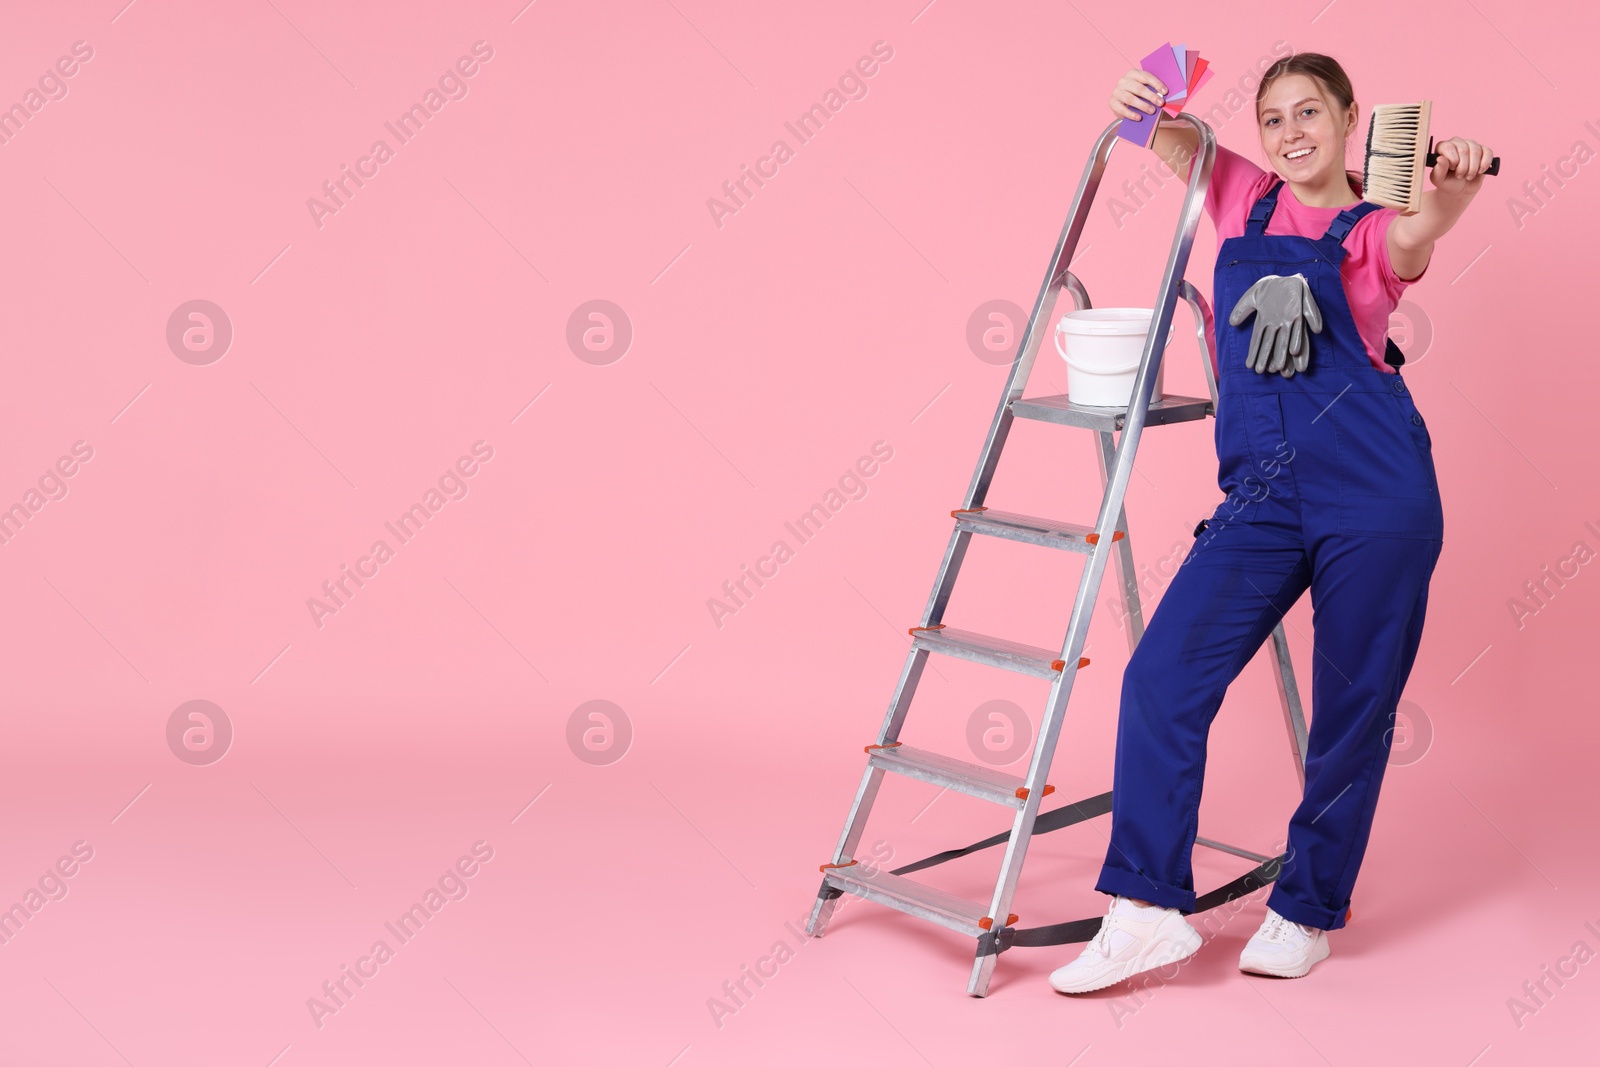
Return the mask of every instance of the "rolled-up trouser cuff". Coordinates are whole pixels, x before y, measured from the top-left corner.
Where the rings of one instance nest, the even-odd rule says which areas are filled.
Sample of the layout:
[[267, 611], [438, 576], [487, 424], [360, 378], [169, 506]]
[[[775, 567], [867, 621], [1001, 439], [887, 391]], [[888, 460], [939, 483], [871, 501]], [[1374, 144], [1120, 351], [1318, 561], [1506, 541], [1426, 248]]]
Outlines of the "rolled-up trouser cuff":
[[1095, 889], [1100, 892], [1134, 898], [1164, 907], [1176, 908], [1185, 915], [1193, 912], [1196, 899], [1195, 893], [1107, 863], [1103, 866]]
[[1348, 907], [1333, 911], [1322, 907], [1304, 904], [1292, 898], [1275, 882], [1267, 900], [1267, 906], [1290, 921], [1322, 930], [1332, 930], [1344, 928], [1349, 911]]

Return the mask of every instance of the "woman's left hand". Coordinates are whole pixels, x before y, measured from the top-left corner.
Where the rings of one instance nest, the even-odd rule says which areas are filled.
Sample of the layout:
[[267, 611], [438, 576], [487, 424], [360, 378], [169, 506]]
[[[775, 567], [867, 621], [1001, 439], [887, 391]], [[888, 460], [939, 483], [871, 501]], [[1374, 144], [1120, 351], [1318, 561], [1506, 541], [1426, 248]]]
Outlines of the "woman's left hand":
[[1494, 153], [1488, 146], [1464, 137], [1452, 137], [1434, 144], [1438, 159], [1430, 174], [1432, 183], [1436, 189], [1449, 194], [1475, 194], [1481, 186], [1480, 178], [1494, 158]]

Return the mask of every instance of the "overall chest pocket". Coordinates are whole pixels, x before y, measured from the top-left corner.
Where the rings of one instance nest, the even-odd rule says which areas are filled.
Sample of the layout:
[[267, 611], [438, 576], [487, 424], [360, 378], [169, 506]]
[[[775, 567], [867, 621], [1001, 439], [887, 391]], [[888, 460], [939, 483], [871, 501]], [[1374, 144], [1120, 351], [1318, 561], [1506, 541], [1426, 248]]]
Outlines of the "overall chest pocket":
[[1218, 295], [1214, 315], [1219, 359], [1226, 356], [1226, 363], [1236, 370], [1241, 369], [1256, 327], [1259, 311], [1250, 312], [1237, 326], [1231, 322], [1232, 313], [1239, 302], [1257, 283], [1270, 275], [1288, 277], [1298, 274], [1305, 278], [1324, 321], [1323, 332], [1314, 335], [1307, 326], [1308, 339], [1314, 348], [1321, 347], [1329, 336], [1327, 319], [1341, 316], [1340, 303], [1326, 297], [1330, 285], [1343, 287], [1337, 265], [1318, 255], [1296, 251], [1278, 255], [1270, 254], [1233, 253], [1219, 256], [1214, 292]]

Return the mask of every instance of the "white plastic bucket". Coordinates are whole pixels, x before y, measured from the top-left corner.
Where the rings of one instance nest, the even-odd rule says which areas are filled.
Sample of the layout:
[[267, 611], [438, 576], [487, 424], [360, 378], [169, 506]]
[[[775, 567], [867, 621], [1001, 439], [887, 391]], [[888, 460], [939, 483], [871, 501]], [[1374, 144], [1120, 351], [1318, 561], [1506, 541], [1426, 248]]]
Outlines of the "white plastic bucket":
[[[1067, 364], [1068, 396], [1073, 404], [1125, 408], [1131, 403], [1133, 389], [1154, 309], [1130, 308], [1077, 309], [1062, 316], [1056, 328], [1055, 345]], [[1163, 381], [1166, 361], [1163, 357], [1157, 373], [1151, 396], [1152, 405], [1164, 397]], [[1172, 327], [1169, 323], [1167, 343], [1171, 341]]]

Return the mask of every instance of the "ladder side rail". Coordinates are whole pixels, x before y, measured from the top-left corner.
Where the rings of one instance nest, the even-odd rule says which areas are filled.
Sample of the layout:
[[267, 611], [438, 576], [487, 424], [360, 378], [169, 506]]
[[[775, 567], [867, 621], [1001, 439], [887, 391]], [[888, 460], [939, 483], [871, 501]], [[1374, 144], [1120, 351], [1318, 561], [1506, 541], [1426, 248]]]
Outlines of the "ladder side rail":
[[[1215, 136], [1210, 126], [1186, 112], [1177, 117], [1197, 129], [1198, 157], [1191, 170], [1178, 223], [1157, 296], [1154, 318], [1147, 335], [1128, 410], [1117, 447], [1116, 465], [1105, 491], [1096, 524], [1097, 542], [1080, 581], [1061, 657], [1067, 663], [1062, 679], [1075, 670], [1087, 632], [1087, 621], [1116, 529], [1126, 518], [1123, 504], [1135, 457], [1180, 290], [1190, 286], [1184, 275], [1208, 187], [1215, 156]], [[1026, 780], [1032, 786], [1037, 774], [1047, 773], [1054, 746], [1053, 738], [1048, 746], [1041, 745]], [[1106, 133], [1112, 135], [1120, 120], [1113, 120]], [[1038, 756], [1046, 756], [1040, 770]], [[1207, 353], [1202, 340], [1202, 357]]]
[[1198, 349], [1202, 362], [1212, 404], [1211, 414], [1215, 417], [1219, 396], [1216, 370], [1213, 366], [1209, 333], [1213, 326], [1213, 313], [1208, 302], [1195, 286], [1186, 279], [1180, 287], [1180, 294], [1188, 302], [1194, 317]]
[[1157, 313], [1146, 342], [1126, 422], [1118, 443], [1116, 468], [1103, 499], [1096, 525], [1098, 540], [1081, 577], [1060, 659], [1066, 664], [1055, 686], [1063, 692], [1053, 693], [1032, 762], [1025, 779], [1029, 787], [1041, 784], [1053, 757], [1057, 720], [1064, 708], [1087, 633], [1088, 622], [1122, 507], [1157, 370], [1165, 347], [1166, 335], [1208, 187], [1215, 149], [1215, 136], [1209, 125], [1185, 112], [1178, 116], [1196, 127], [1199, 137], [1198, 161], [1192, 170], [1178, 226], [1158, 294]]
[[[879, 745], [897, 741], [927, 662], [928, 650], [912, 647], [907, 657], [876, 739]], [[864, 771], [831, 861], [835, 864], [852, 857], [865, 829], [866, 813], [871, 811], [885, 771], [869, 765]], [[932, 594], [920, 624], [927, 627], [940, 622], [971, 537], [970, 531], [954, 529], [940, 565]], [[1085, 287], [1070, 271], [1062, 269], [1058, 275], [1080, 309], [1092, 306]], [[832, 910], [833, 897], [819, 899], [807, 926], [810, 931], [820, 930]], [[998, 434], [993, 425], [983, 454], [987, 457], [993, 444], [996, 458], [1006, 435], [1003, 427]], [[1052, 261], [1051, 279], [1057, 278], [1056, 263], [1072, 229], [1070, 215]], [[1009, 404], [1018, 364], [1015, 360], [1000, 410], [1009, 419]], [[1098, 186], [1098, 172], [1103, 170], [1103, 158], [1094, 176], [1094, 187]], [[1081, 179], [1078, 194], [1081, 198], [1085, 184]], [[1037, 317], [1043, 292], [1034, 312]], [[1024, 374], [1021, 379], [1024, 386], [1028, 376]]]
[[1273, 672], [1290, 742], [1290, 748], [1299, 782], [1303, 791], [1305, 784], [1305, 758], [1308, 742], [1308, 732], [1283, 623], [1280, 618], [1271, 635], [1273, 651]]
[[[1030, 793], [1016, 817], [989, 912], [999, 925], [1009, 912], [1042, 796], [1041, 784], [1053, 759], [1057, 738], [1087, 630], [1086, 622], [1109, 554], [1116, 517], [1120, 512], [1164, 344], [1209, 181], [1215, 152], [1215, 136], [1208, 124], [1185, 112], [1177, 117], [1195, 127], [1199, 136], [1198, 162], [1192, 167], [1183, 206], [1158, 293], [1155, 321], [1148, 333], [1118, 451], [1116, 469], [1096, 523], [1098, 538], [1081, 577], [1061, 657], [1066, 662], [1055, 680], [1025, 781]], [[981, 940], [968, 987], [969, 994], [984, 996], [999, 953]], [[1111, 137], [1121, 120], [1113, 120], [1101, 138]], [[988, 937], [996, 939], [1000, 931], [990, 930]]]
[[1079, 279], [1069, 270], [1063, 270], [1063, 287], [1073, 296], [1076, 310], [1088, 309], [1092, 306], [1089, 295]]
[[[1023, 334], [962, 508], [970, 508], [982, 504], [1012, 422], [1010, 404], [1025, 388], [1042, 334], [1036, 326], [1049, 316], [1061, 287], [1067, 288], [1080, 308], [1091, 306], [1083, 283], [1067, 269], [1084, 225], [1083, 207], [1093, 201], [1111, 151], [1115, 144], [1114, 127], [1106, 128], [1084, 170], [1031, 315]], [[909, 652], [878, 735], [878, 743], [885, 744], [898, 739], [929, 654], [927, 650], [913, 647]], [[953, 530], [919, 626], [933, 626], [941, 621], [972, 534], [959, 528]], [[881, 785], [883, 770], [869, 765], [864, 771], [831, 862], [837, 863], [852, 856], [865, 829], [866, 817]], [[832, 910], [833, 897], [818, 899], [807, 929], [818, 931]]]

